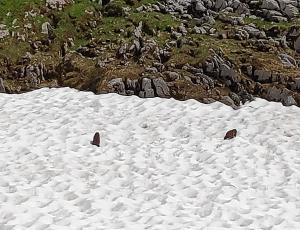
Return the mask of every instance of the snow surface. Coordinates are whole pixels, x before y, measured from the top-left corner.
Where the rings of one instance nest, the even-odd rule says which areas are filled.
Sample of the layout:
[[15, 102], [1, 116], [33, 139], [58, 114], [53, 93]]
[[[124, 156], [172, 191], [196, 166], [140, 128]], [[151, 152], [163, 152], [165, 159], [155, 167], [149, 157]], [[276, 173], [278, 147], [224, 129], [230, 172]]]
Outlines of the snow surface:
[[[242, 106], [238, 111], [219, 103], [207, 105], [191, 100], [182, 102], [171, 99], [141, 99], [135, 96], [125, 97], [113, 94], [97, 95], [86, 92], [80, 92], [68, 88], [52, 89], [47, 88], [20, 95], [0, 94], [0, 229], [32, 229], [36, 230], [43, 229], [96, 229], [102, 230], [118, 229], [139, 230], [148, 229], [173, 230], [265, 229], [291, 230], [300, 228], [300, 109], [296, 107], [287, 107], [260, 99]], [[238, 136], [231, 140], [223, 140], [225, 132], [233, 128], [238, 129]], [[90, 143], [96, 130], [101, 134], [101, 147], [92, 146]]]

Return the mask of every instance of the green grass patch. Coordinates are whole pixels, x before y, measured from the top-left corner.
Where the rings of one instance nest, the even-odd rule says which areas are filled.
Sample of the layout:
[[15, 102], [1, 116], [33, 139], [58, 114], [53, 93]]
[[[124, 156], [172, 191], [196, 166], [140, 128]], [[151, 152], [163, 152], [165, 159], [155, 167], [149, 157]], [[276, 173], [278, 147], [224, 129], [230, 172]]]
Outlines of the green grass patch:
[[154, 12], [144, 12], [146, 13], [141, 12], [139, 13], [132, 13], [129, 17], [133, 22], [136, 26], [141, 21], [150, 28], [163, 31], [167, 29], [169, 27], [175, 27], [179, 26], [180, 22], [176, 19], [172, 17], [173, 16], [169, 14], [165, 14]]
[[30, 47], [28, 43], [27, 42], [19, 41], [16, 40], [12, 38], [8, 38], [3, 41], [1, 41], [0, 46], [0, 57], [1, 59], [5, 58], [5, 57], [10, 59], [14, 62], [16, 61], [28, 51], [30, 50]]
[[43, 0], [0, 0], [0, 23], [3, 23], [10, 27], [13, 20], [16, 19], [21, 22], [25, 15], [25, 12], [37, 8], [43, 4], [45, 4]]
[[266, 30], [271, 29], [271, 28], [276, 26], [277, 27], [284, 30], [289, 28], [293, 26], [299, 26], [300, 24], [299, 18], [293, 21], [281, 22], [273, 22], [265, 20], [264, 20], [261, 18], [252, 18], [246, 17], [244, 20], [246, 24], [248, 24], [252, 23], [256, 25], [256, 27], [262, 30]]

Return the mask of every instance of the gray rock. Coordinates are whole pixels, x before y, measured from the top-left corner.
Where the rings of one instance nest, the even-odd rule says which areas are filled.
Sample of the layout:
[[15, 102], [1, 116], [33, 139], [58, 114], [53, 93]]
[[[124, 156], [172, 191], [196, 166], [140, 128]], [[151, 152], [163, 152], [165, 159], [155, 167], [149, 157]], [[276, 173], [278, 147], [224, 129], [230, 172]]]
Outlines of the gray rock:
[[147, 78], [143, 78], [141, 81], [141, 91], [147, 91], [148, 89], [152, 89], [152, 86], [151, 79]]
[[158, 73], [158, 71], [156, 67], [146, 67], [145, 70], [146, 72], [151, 73]]
[[216, 10], [219, 11], [223, 10], [224, 9], [227, 7], [227, 2], [223, 0], [216, 0], [215, 7]]
[[288, 16], [286, 17], [293, 18], [294, 18], [298, 16], [299, 14], [299, 10], [294, 6], [290, 4], [288, 4], [283, 11], [284, 14]]
[[270, 83], [272, 80], [271, 81], [272, 77], [271, 79], [272, 75], [271, 72], [264, 70], [255, 70], [254, 73], [254, 79], [259, 82], [262, 83]]
[[294, 48], [296, 52], [300, 53], [300, 36], [295, 40], [294, 44]]
[[140, 91], [138, 95], [139, 97], [144, 98], [153, 98], [154, 96], [154, 90], [152, 89], [148, 89], [144, 91]]
[[185, 26], [183, 25], [185, 24], [181, 24], [178, 28], [178, 32], [184, 35], [186, 35], [188, 32]]
[[261, 9], [262, 8], [270, 10], [279, 10], [280, 8], [278, 2], [275, 0], [266, 0], [262, 1]]
[[283, 64], [287, 66], [296, 68], [298, 67], [298, 63], [297, 62], [294, 58], [287, 54], [283, 53], [284, 54], [279, 54], [279, 57]]
[[3, 79], [1, 77], [0, 79], [0, 93], [5, 93], [6, 92]]
[[282, 89], [276, 88], [274, 85], [273, 87], [268, 89], [267, 95], [269, 100], [276, 101], [281, 101], [282, 98], [281, 97]]
[[206, 87], [206, 89], [211, 89], [215, 87], [215, 84], [213, 79], [206, 75], [202, 73], [196, 73], [195, 76], [193, 83], [197, 84], [201, 84], [201, 83], [205, 85]]
[[192, 31], [193, 33], [200, 34], [205, 34], [208, 32], [204, 29], [206, 28], [200, 27], [195, 26]]
[[296, 101], [295, 100], [291, 94], [291, 92], [287, 89], [286, 88], [282, 89], [278, 88], [274, 86], [273, 87], [268, 89], [267, 95], [267, 99], [272, 101], [283, 102], [281, 103], [285, 106], [297, 105]]
[[42, 25], [42, 29], [41, 33], [44, 34], [48, 35], [52, 29], [51, 24], [48, 22], [44, 22]]
[[135, 93], [139, 91], [139, 84], [138, 80], [135, 79], [135, 80], [126, 79], [125, 84], [126, 82], [126, 89], [129, 90], [133, 91]]
[[163, 98], [167, 98], [170, 97], [170, 93], [169, 88], [165, 81], [164, 82], [163, 78], [155, 78], [157, 79], [153, 79], [153, 83], [156, 96]]
[[253, 75], [253, 66], [249, 65], [248, 67], [247, 65], [246, 71], [248, 76], [252, 77]]
[[46, 4], [49, 8], [56, 9], [61, 9], [66, 5], [72, 2], [72, 0], [46, 0]]
[[267, 37], [264, 31], [261, 31], [258, 29], [248, 25], [247, 25], [242, 28], [246, 31], [247, 31], [247, 34], [248, 32], [250, 38], [256, 38], [263, 39]]
[[204, 104], [210, 104], [215, 102], [217, 101], [212, 98], [203, 98], [202, 101]]
[[228, 65], [224, 64], [223, 63], [220, 67], [220, 77], [225, 80], [229, 80], [228, 85], [229, 87], [233, 82], [237, 83], [238, 82], [237, 75], [234, 69], [230, 68]]
[[134, 33], [135, 37], [138, 38], [142, 37], [142, 33], [143, 23], [144, 22], [140, 21], [138, 27], [135, 28]]
[[239, 108], [236, 106], [234, 101], [228, 96], [223, 96], [222, 98], [221, 96], [220, 102], [222, 102], [222, 103], [231, 107], [234, 109], [235, 109]]
[[198, 12], [204, 13], [202, 12], [205, 12], [207, 10], [205, 6], [199, 1], [198, 1], [195, 6], [195, 10]]
[[136, 93], [132, 90], [126, 90], [126, 94], [127, 96], [131, 96], [135, 94]]
[[120, 46], [117, 51], [117, 57], [120, 58], [126, 59], [127, 58], [126, 54], [127, 50], [127, 45], [126, 43], [121, 45]]
[[121, 95], [126, 95], [125, 89], [125, 85], [122, 79], [123, 78], [115, 78], [117, 79], [112, 79], [112, 80], [108, 82], [108, 85], [110, 89], [110, 93], [111, 92], [117, 93]]
[[254, 99], [253, 95], [249, 94], [247, 91], [243, 90], [242, 89], [240, 93], [239, 91], [239, 95], [238, 95], [241, 100], [243, 104], [247, 102], [248, 101], [253, 101]]
[[288, 97], [284, 97], [282, 100], [282, 104], [285, 106], [288, 106], [297, 105], [297, 103], [293, 97], [294, 96], [286, 96]]
[[2, 39], [8, 36], [9, 36], [9, 32], [6, 28], [6, 25], [2, 24], [0, 24], [0, 39]]
[[180, 74], [177, 73], [172, 71], [166, 71], [162, 73], [166, 76], [166, 77], [168, 81], [175, 81], [179, 79], [180, 78]]
[[300, 90], [300, 78], [296, 78], [292, 80], [294, 80], [294, 82], [290, 84], [291, 90]]
[[231, 93], [230, 91], [229, 96], [234, 102], [236, 106], [239, 106], [241, 101], [238, 95], [232, 92]]

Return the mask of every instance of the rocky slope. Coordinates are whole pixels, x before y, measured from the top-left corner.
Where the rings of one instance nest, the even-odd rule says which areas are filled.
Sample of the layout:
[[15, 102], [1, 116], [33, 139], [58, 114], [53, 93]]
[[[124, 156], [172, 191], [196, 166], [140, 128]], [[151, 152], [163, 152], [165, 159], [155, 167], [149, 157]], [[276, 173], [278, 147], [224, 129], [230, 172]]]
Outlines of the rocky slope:
[[141, 97], [173, 97], [180, 100], [194, 99], [207, 103], [217, 100], [236, 108], [242, 103], [251, 100], [255, 96], [289, 105], [300, 105], [300, 1], [294, 0], [183, 0], [105, 0], [101, 1], [79, 0], [36, 0], [32, 1], [10, 0], [2, 0], [0, 6], [0, 92], [13, 93], [20, 93], [43, 87], [53, 87], [68, 86], [83, 90], [90, 90], [96, 93], [116, 92], [123, 95], [137, 95]]

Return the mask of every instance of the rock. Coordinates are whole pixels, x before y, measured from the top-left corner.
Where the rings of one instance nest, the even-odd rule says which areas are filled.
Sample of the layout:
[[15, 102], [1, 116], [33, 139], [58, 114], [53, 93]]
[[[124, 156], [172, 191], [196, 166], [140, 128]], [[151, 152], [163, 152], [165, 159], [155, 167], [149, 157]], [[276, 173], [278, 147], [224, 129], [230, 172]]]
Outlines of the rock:
[[281, 103], [285, 106], [297, 105], [296, 101], [295, 100], [291, 94], [291, 92], [287, 89], [286, 88], [282, 89], [278, 88], [274, 86], [273, 87], [268, 89], [267, 95], [267, 99], [272, 101], [283, 102]]
[[237, 130], [235, 129], [231, 129], [233, 130], [229, 130], [226, 134], [224, 138], [224, 140], [228, 139], [232, 139], [236, 137], [237, 133]]
[[220, 69], [220, 77], [224, 80], [226, 81], [226, 85], [229, 86], [230, 86], [234, 83], [237, 83], [238, 81], [237, 75], [234, 69], [230, 68], [229, 66], [225, 64], [221, 64]]
[[182, 34], [182, 35], [186, 35], [188, 32], [183, 23], [178, 27], [178, 32]]
[[236, 106], [240, 106], [240, 101], [241, 103], [239, 96], [236, 94], [232, 92], [231, 93], [230, 91], [229, 96], [234, 102]]
[[2, 24], [0, 26], [0, 39], [2, 39], [8, 36], [9, 36], [9, 32], [6, 28], [5, 30], [5, 26], [1, 26]]
[[175, 81], [179, 79], [180, 78], [180, 74], [179, 74], [175, 72], [170, 71], [166, 71], [162, 73], [166, 76], [166, 77], [168, 81]]
[[282, 90], [274, 86], [273, 87], [268, 89], [267, 96], [269, 100], [275, 101], [279, 102], [277, 101], [281, 101], [282, 97], [281, 96]]
[[298, 67], [298, 63], [297, 62], [294, 58], [287, 54], [283, 53], [284, 54], [279, 54], [279, 57], [283, 64], [287, 66], [296, 68]]
[[46, 0], [46, 6], [47, 6], [52, 9], [59, 9], [61, 10], [64, 6], [73, 2], [73, 0]]
[[41, 33], [44, 34], [48, 35], [52, 29], [52, 27], [50, 23], [48, 22], [44, 22], [42, 25], [42, 29]]
[[122, 79], [123, 78], [115, 78], [117, 79], [112, 79], [112, 80], [108, 82], [108, 86], [110, 90], [110, 92], [115, 93], [117, 93], [121, 95], [126, 95], [125, 89], [125, 85]]
[[149, 89], [152, 89], [152, 86], [151, 79], [147, 78], [143, 78], [141, 81], [141, 90], [145, 91]]
[[170, 52], [166, 50], [160, 50], [159, 52], [159, 56], [161, 63], [164, 63], [168, 61], [171, 57], [171, 52]]
[[291, 90], [300, 90], [300, 78], [296, 78], [292, 80], [294, 80], [294, 82], [290, 84]]
[[153, 83], [154, 87], [155, 95], [162, 98], [168, 98], [170, 97], [170, 93], [169, 88], [165, 81], [161, 77], [159, 78], [153, 79]]
[[136, 38], [141, 38], [142, 36], [143, 22], [141, 21], [140, 20], [139, 24], [135, 29], [133, 33]]
[[139, 91], [139, 83], [137, 79], [134, 80], [126, 79], [125, 84], [126, 82], [126, 89], [129, 90], [133, 91], [135, 93]]
[[284, 97], [282, 101], [282, 103], [284, 106], [288, 106], [297, 105], [297, 103], [294, 98], [293, 96], [286, 96], [288, 97]]
[[266, 0], [262, 1], [262, 3], [261, 8], [271, 10], [279, 10], [280, 8], [277, 1], [275, 0]]
[[248, 76], [252, 77], [253, 75], [253, 66], [252, 65], [248, 65], [246, 68], [246, 72]]
[[151, 73], [155, 74], [153, 73], [158, 73], [158, 71], [156, 67], [146, 67], [145, 70], [145, 72]]
[[225, 9], [227, 6], [227, 1], [223, 0], [216, 0], [215, 7], [216, 10], [219, 11]]
[[300, 36], [295, 40], [294, 44], [294, 48], [296, 52], [300, 53]]
[[100, 147], [100, 136], [99, 132], [97, 132], [94, 134], [93, 141], [91, 141], [92, 146], [93, 145], [97, 145], [95, 146]]
[[97, 50], [93, 48], [84, 47], [80, 47], [75, 51], [77, 52], [83, 55], [83, 56], [93, 58], [98, 56], [98, 54]]
[[289, 18], [294, 18], [298, 16], [299, 14], [299, 10], [294, 6], [290, 4], [289, 4], [284, 8], [283, 13]]
[[127, 51], [127, 44], [125, 43], [123, 44], [118, 48], [116, 56], [117, 56], [117, 58], [127, 59], [126, 53]]
[[140, 91], [138, 95], [139, 97], [144, 98], [152, 98], [156, 95], [154, 95], [154, 90], [152, 89], [148, 89], [145, 91]]
[[255, 70], [254, 73], [254, 79], [259, 82], [262, 83], [269, 83], [271, 82], [271, 78], [272, 76], [271, 72], [264, 70]]
[[152, 89], [152, 84], [151, 79], [147, 78], [143, 78], [141, 81], [141, 90], [138, 95], [140, 96], [138, 97], [145, 98], [153, 98], [155, 95], [153, 88]]
[[6, 92], [3, 79], [1, 77], [0, 79], [0, 93], [6, 93]]
[[217, 101], [212, 98], [204, 98], [203, 100], [202, 98], [202, 102], [205, 104], [210, 104], [215, 102]]
[[231, 107], [234, 109], [235, 109], [239, 108], [235, 105], [235, 102], [228, 96], [222, 96], [220, 100], [221, 103], [222, 101], [222, 103]]
[[248, 101], [253, 101], [254, 99], [253, 95], [249, 94], [247, 91], [243, 90], [240, 92], [239, 91], [239, 96], [243, 104], [244, 104]]
[[193, 79], [193, 83], [196, 84], [202, 84], [200, 83], [204, 84], [206, 89], [213, 89], [215, 86], [214, 80], [208, 76], [202, 73], [196, 73]]
[[195, 26], [193, 29], [193, 33], [198, 34], [207, 34], [207, 31], [204, 29], [206, 28], [200, 27]]
[[125, 14], [125, 9], [121, 6], [113, 1], [109, 2], [106, 6], [105, 4], [103, 11], [103, 14], [108, 17], [121, 17], [125, 15], [126, 13]]

